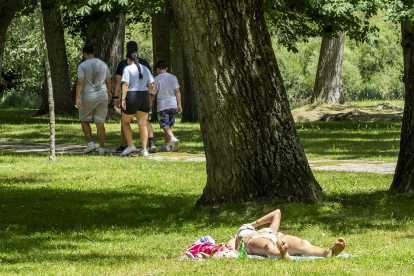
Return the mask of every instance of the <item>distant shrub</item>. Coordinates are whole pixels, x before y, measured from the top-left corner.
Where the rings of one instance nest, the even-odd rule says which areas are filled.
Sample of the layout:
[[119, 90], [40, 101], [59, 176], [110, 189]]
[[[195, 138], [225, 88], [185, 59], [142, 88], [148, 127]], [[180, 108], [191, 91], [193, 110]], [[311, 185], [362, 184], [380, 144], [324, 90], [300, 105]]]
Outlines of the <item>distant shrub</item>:
[[10, 90], [6, 90], [1, 93], [0, 102], [0, 108], [21, 108], [34, 109], [38, 109], [42, 102], [42, 98], [41, 97], [38, 93], [32, 92], [27, 92], [19, 91], [12, 89]]

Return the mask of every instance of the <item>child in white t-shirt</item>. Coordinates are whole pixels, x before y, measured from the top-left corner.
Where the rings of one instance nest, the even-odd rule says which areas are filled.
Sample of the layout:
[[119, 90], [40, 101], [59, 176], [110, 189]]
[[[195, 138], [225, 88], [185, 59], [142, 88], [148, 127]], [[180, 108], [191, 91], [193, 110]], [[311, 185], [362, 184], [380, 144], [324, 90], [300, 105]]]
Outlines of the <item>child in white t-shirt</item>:
[[171, 128], [174, 124], [176, 111], [179, 115], [182, 111], [180, 88], [177, 77], [167, 72], [168, 68], [165, 62], [159, 61], [156, 65], [158, 75], [155, 78], [155, 83], [151, 94], [157, 95], [157, 110], [160, 126], [164, 130], [165, 138], [165, 143], [157, 152], [166, 152], [170, 151], [170, 143], [171, 141], [173, 151], [177, 152], [179, 148], [179, 140], [175, 138]]

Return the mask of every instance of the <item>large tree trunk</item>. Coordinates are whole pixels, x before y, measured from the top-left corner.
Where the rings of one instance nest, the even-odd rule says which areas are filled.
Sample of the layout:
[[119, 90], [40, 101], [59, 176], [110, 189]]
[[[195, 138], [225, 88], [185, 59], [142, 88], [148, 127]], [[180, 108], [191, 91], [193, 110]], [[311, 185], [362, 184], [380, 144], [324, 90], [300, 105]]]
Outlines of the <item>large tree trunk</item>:
[[[75, 101], [75, 94], [72, 93], [69, 78], [69, 74], [65, 40], [60, 11], [55, 6], [54, 1], [46, 0], [42, 0], [43, 16], [42, 20], [43, 20], [45, 28], [45, 36], [48, 47], [48, 54], [52, 77], [52, 82], [54, 94], [55, 113], [64, 116], [76, 114]], [[37, 115], [43, 115], [49, 113], [49, 108], [48, 97], [44, 95], [42, 104], [37, 113]]]
[[14, 16], [16, 10], [14, 5], [7, 4], [2, 4], [0, 7], [0, 72], [1, 74], [3, 56], [4, 52], [4, 48], [6, 39], [6, 33], [9, 26]]
[[[86, 39], [86, 43], [89, 43], [93, 45], [95, 49], [95, 57], [100, 59], [104, 61], [108, 66], [112, 74], [114, 74], [119, 63], [123, 58], [124, 54], [125, 32], [126, 18], [125, 14], [120, 14], [115, 18], [113, 18], [108, 15], [104, 15], [106, 19], [102, 20], [98, 20], [92, 24], [91, 24], [90, 28], [96, 30], [95, 32], [91, 33], [88, 30], [89, 35]], [[96, 28], [96, 24], [102, 25], [102, 21], [104, 26]]]
[[55, 115], [54, 111], [55, 105], [54, 106], [53, 87], [53, 83], [50, 64], [49, 60], [49, 56], [48, 45], [46, 37], [46, 30], [45, 25], [47, 21], [44, 21], [44, 10], [42, 10], [42, 5], [41, 0], [37, 0], [41, 29], [42, 36], [42, 40], [44, 55], [45, 62], [47, 83], [49, 95], [48, 97], [49, 105], [50, 130], [50, 152], [49, 159], [53, 161], [57, 160], [56, 159], [55, 150]]
[[[156, 70], [155, 66], [157, 62], [161, 60], [165, 62], [169, 65], [171, 65], [170, 48], [170, 4], [167, 0], [161, 12], [152, 14], [152, 27], [153, 49], [153, 75], [156, 76]], [[157, 114], [157, 102], [155, 99], [152, 109], [151, 122], [155, 122], [158, 121]]]
[[328, 38], [324, 37], [322, 41], [314, 89], [313, 93], [312, 102], [321, 100], [326, 103], [331, 103], [336, 104], [344, 102], [344, 97], [342, 91], [342, 69], [344, 46], [344, 41], [345, 37], [343, 32], [338, 32], [338, 33], [336, 38]]
[[[391, 191], [400, 192], [409, 192], [414, 191], [414, 35], [413, 22], [407, 20], [401, 24], [402, 36], [402, 42], [404, 61], [404, 72], [405, 94], [405, 103], [401, 135], [400, 150], [396, 169], [393, 181], [390, 188]], [[411, 6], [414, 1], [411, 1]]]
[[224, 202], [242, 202], [256, 200], [260, 198], [272, 199], [276, 197], [282, 197], [293, 201], [307, 202], [314, 201], [322, 196], [322, 190], [312, 174], [296, 130], [289, 106], [288, 100], [267, 29], [262, 8], [262, 1], [241, 0], [235, 1], [219, 0], [215, 1], [203, 0], [173, 0], [173, 7], [180, 29], [186, 59], [190, 68], [194, 73], [197, 82], [199, 116], [207, 162], [207, 183], [202, 196], [199, 200], [198, 204], [212, 204]]

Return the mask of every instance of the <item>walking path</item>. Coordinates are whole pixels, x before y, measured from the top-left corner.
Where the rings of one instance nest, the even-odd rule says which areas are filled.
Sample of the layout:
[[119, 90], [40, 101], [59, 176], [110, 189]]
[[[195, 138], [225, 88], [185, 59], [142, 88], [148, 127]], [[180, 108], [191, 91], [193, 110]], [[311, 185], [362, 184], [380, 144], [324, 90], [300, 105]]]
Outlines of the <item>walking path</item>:
[[[323, 159], [325, 160], [310, 160], [309, 163], [312, 170], [331, 171], [363, 172], [382, 174], [393, 174], [395, 171], [396, 163], [386, 163], [379, 161], [348, 160], [336, 160], [328, 159], [330, 160]], [[49, 144], [45, 143], [21, 142], [0, 141], [0, 153], [15, 153], [38, 154], [46, 155], [49, 154]], [[146, 158], [158, 161], [178, 161], [201, 162], [205, 162], [206, 160], [204, 156], [199, 156], [185, 155], [181, 154], [178, 156], [171, 153], [159, 153], [155, 154], [151, 154]], [[56, 144], [56, 154], [59, 155], [63, 154], [68, 155], [82, 155], [82, 152], [85, 147], [84, 146], [63, 144]], [[118, 156], [120, 154], [115, 152], [115, 147], [108, 147], [108, 155]], [[324, 165], [318, 163], [325, 163], [327, 162], [334, 162], [338, 164]]]

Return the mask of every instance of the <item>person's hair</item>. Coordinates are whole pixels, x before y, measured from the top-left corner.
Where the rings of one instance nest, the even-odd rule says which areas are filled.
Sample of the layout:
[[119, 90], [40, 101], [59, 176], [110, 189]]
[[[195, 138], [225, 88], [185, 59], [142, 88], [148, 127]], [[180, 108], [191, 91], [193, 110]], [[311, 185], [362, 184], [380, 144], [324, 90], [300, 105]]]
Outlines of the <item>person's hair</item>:
[[126, 46], [127, 52], [138, 52], [138, 47], [137, 42], [133, 41], [128, 41], [130, 42], [127, 42]]
[[156, 64], [156, 68], [162, 70], [166, 70], [168, 66], [167, 65], [164, 61], [158, 61]]
[[143, 78], [143, 74], [142, 74], [140, 65], [139, 64], [138, 56], [137, 52], [127, 52], [127, 58], [134, 62], [137, 67], [139, 71], [139, 79], [141, 80]]
[[89, 44], [86, 44], [83, 48], [83, 52], [87, 54], [88, 55], [94, 55], [95, 53], [95, 51], [93, 45]]

